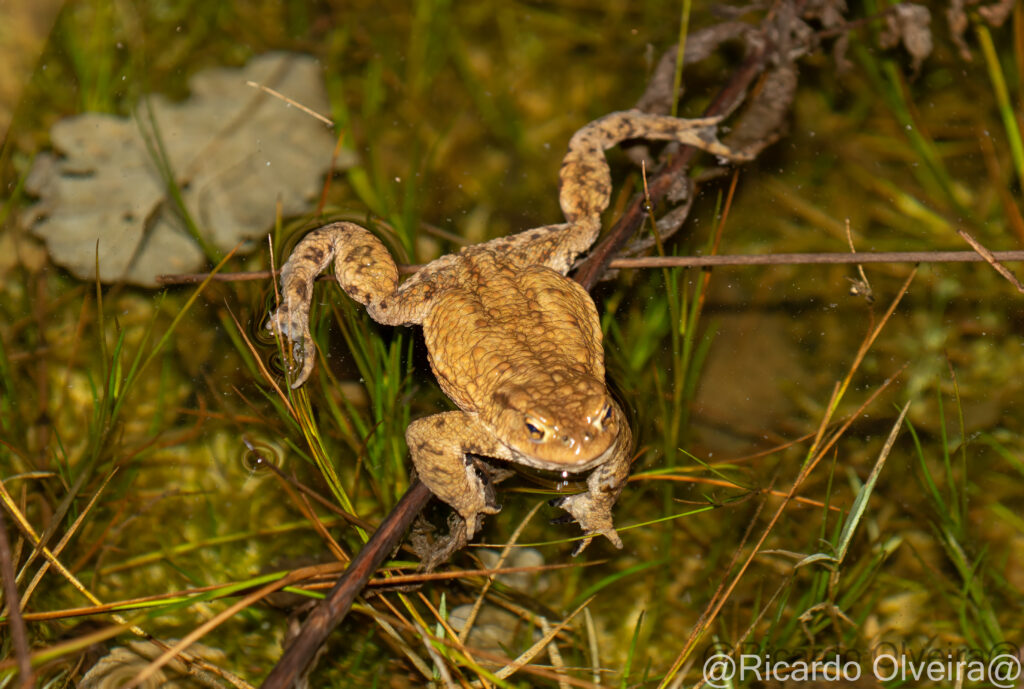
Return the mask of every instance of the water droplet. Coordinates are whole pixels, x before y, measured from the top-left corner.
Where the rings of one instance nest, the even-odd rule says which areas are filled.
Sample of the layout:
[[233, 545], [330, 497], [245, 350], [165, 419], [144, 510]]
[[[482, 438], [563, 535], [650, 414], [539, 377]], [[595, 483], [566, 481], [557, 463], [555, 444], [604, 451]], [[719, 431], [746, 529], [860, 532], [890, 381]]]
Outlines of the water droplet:
[[245, 448], [241, 456], [241, 462], [246, 471], [252, 474], [266, 470], [271, 465], [277, 466], [279, 460], [279, 456], [276, 448], [269, 444], [259, 441], [252, 441], [243, 436], [242, 440], [244, 444]]

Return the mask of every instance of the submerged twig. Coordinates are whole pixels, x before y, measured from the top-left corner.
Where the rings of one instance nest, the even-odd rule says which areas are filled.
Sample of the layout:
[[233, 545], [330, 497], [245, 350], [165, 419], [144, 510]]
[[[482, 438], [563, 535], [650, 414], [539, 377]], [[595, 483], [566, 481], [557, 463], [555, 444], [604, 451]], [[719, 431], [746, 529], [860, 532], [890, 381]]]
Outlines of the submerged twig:
[[281, 100], [290, 106], [294, 107], [329, 126], [334, 128], [334, 122], [329, 118], [293, 99], [270, 87], [251, 80], [247, 80], [245, 85], [255, 88]]

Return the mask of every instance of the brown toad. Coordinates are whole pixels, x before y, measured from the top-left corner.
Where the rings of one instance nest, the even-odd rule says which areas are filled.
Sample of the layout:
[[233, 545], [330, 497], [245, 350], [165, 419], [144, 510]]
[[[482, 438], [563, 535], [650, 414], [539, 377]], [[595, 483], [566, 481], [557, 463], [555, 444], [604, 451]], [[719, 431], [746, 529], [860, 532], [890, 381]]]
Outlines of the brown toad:
[[281, 272], [281, 304], [267, 325], [290, 340], [302, 368], [291, 387], [301, 386], [312, 370], [315, 352], [308, 325], [313, 282], [333, 259], [336, 278], [346, 294], [366, 306], [371, 318], [385, 325], [422, 325], [432, 368], [442, 388], [459, 409], [415, 420], [407, 429], [406, 438], [418, 476], [436, 496], [453, 507], [464, 522], [464, 538], [472, 538], [483, 515], [498, 513], [486, 471], [476, 464], [474, 455], [568, 475], [589, 471], [588, 491], [553, 501], [579, 523], [585, 535], [573, 554], [580, 552], [599, 533], [621, 548], [610, 513], [630, 470], [631, 433], [621, 410], [606, 389], [601, 332], [597, 310], [587, 291], [565, 276], [578, 255], [590, 247], [600, 232], [600, 215], [609, 203], [612, 182], [603, 151], [627, 139], [673, 140], [728, 158], [739, 157], [715, 138], [715, 118], [688, 120], [627, 111], [609, 114], [583, 127], [572, 137], [560, 171], [560, 203], [568, 223], [540, 227], [473, 246], [435, 260], [400, 284], [397, 267], [384, 245], [371, 232], [350, 222], [337, 222], [309, 233], [296, 247]]

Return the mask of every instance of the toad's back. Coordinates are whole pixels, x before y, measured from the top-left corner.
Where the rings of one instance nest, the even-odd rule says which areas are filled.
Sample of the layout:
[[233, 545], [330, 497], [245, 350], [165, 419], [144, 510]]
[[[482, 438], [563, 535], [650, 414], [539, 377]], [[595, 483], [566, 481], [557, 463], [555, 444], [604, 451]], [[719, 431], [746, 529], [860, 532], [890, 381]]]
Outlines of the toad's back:
[[462, 410], [486, 415], [497, 391], [513, 386], [528, 389], [536, 400], [558, 405], [570, 401], [574, 393], [573, 379], [584, 373], [588, 379], [603, 380], [604, 371], [599, 318], [592, 299], [579, 285], [549, 268], [536, 265], [515, 267], [491, 251], [474, 252], [455, 284], [438, 296], [423, 324], [432, 366], [444, 391]]

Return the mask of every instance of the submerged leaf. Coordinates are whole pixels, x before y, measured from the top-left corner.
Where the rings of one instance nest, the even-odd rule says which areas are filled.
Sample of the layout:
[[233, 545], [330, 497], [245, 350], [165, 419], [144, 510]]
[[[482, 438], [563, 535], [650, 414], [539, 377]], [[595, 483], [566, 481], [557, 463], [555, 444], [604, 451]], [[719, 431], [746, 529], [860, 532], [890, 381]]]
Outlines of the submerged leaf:
[[[176, 104], [157, 94], [139, 106], [134, 120], [94, 112], [60, 120], [50, 132], [56, 153], [39, 155], [25, 185], [39, 200], [23, 218], [34, 234], [45, 240], [53, 260], [83, 279], [95, 279], [98, 241], [100, 279], [155, 286], [157, 274], [196, 271], [209, 258], [199, 240], [212, 252], [226, 252], [243, 240], [258, 237], [273, 223], [278, 201], [285, 216], [306, 213], [331, 162], [334, 137], [324, 124], [281, 100], [246, 85], [247, 80], [273, 87], [310, 109], [324, 111], [328, 108], [318, 63], [313, 57], [273, 52], [253, 59], [245, 68], [216, 68], [197, 73], [190, 81], [191, 97]], [[341, 156], [338, 165], [351, 165], [354, 155]]]
[[932, 53], [933, 45], [930, 27], [931, 15], [927, 6], [905, 3], [892, 7], [886, 18], [886, 28], [880, 36], [880, 44], [885, 48], [892, 48], [901, 42], [912, 59], [912, 69], [915, 74], [919, 72], [922, 62]]

